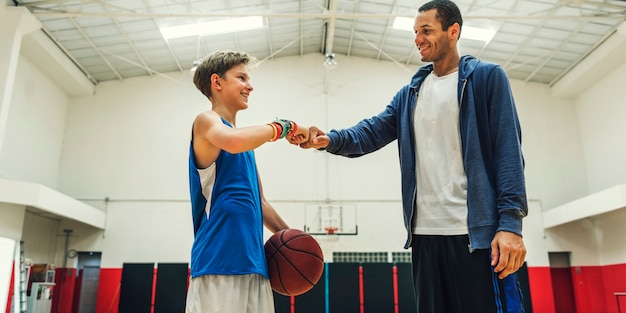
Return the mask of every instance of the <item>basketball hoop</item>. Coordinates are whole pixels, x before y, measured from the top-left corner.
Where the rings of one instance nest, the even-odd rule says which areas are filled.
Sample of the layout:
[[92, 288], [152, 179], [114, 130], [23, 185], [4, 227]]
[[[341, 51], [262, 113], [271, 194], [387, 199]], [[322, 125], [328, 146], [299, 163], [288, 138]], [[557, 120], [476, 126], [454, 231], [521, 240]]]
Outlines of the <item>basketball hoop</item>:
[[325, 227], [324, 229], [328, 235], [332, 235], [335, 234], [335, 233], [338, 229], [338, 227]]

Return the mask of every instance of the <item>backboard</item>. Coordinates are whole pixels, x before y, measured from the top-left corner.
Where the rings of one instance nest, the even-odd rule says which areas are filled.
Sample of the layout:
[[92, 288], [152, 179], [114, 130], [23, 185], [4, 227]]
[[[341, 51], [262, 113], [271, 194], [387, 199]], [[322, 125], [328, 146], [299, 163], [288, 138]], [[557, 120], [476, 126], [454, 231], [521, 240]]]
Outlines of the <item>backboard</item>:
[[313, 204], [305, 206], [305, 220], [304, 231], [312, 235], [358, 235], [358, 230], [356, 208], [356, 204]]

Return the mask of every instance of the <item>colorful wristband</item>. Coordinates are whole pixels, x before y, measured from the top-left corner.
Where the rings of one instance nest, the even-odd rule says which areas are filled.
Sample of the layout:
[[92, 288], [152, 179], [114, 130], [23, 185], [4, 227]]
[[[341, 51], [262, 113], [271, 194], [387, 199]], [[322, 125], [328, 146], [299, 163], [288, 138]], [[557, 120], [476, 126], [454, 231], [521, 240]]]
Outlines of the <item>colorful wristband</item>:
[[298, 128], [298, 126], [296, 122], [291, 121], [292, 128], [288, 134], [287, 135], [287, 136], [291, 136], [295, 134], [297, 132]]
[[267, 125], [271, 126], [273, 130], [273, 135], [271, 139], [269, 140], [272, 142], [277, 140], [277, 135], [278, 131], [276, 125], [273, 123], [268, 123]]

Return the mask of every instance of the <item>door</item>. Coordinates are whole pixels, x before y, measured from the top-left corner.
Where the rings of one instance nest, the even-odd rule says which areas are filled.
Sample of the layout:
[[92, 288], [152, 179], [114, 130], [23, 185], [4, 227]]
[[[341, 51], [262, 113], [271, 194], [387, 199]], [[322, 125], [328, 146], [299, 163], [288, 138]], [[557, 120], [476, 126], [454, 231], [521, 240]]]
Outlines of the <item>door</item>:
[[576, 308], [570, 260], [570, 252], [549, 252], [550, 269], [552, 280], [552, 286], [556, 313], [577, 313]]
[[96, 313], [96, 305], [98, 290], [101, 256], [101, 252], [78, 252], [78, 270], [81, 274], [80, 288], [78, 300], [78, 305], [74, 304], [75, 312], [80, 313]]

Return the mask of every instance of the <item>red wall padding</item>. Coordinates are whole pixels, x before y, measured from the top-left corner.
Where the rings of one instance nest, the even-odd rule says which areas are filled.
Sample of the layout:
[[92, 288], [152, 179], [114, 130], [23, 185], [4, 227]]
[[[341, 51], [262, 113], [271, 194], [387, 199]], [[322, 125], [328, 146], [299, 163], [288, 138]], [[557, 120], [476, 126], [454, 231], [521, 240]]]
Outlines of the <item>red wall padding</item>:
[[11, 273], [10, 282], [9, 286], [8, 299], [5, 312], [8, 313], [10, 313], [11, 309], [13, 294], [15, 277], [15, 272], [14, 270], [15, 266], [15, 262], [13, 262], [11, 268]]
[[529, 284], [530, 292], [531, 292], [532, 308], [533, 312], [542, 313], [555, 313], [555, 307], [551, 280], [550, 267], [528, 267]]
[[[590, 266], [574, 267], [570, 268], [574, 290], [576, 309], [577, 313], [617, 313], [617, 301], [613, 292], [626, 292], [626, 264], [603, 266]], [[538, 313], [556, 313], [555, 308], [552, 276], [550, 267], [529, 267], [528, 272], [533, 312]], [[118, 313], [119, 296], [122, 273], [122, 268], [102, 268], [100, 274], [96, 313]], [[60, 307], [66, 308], [69, 303], [71, 307], [72, 299], [73, 292], [66, 292], [57, 288], [54, 293], [61, 292], [59, 300]], [[59, 284], [73, 291], [75, 282]], [[57, 311], [53, 308], [52, 313], [72, 313], [64, 310]], [[57, 281], [62, 276], [57, 269]], [[626, 299], [622, 298], [622, 303], [626, 303]]]
[[96, 313], [118, 313], [119, 298], [120, 292], [122, 272], [122, 268], [101, 268], [98, 287], [98, 297], [96, 307]]
[[607, 312], [607, 304], [605, 301], [605, 294], [606, 294], [603, 276], [603, 272], [610, 272], [610, 269], [598, 266], [585, 266], [583, 267], [574, 267], [570, 269], [574, 288], [577, 312], [582, 313], [602, 313]]
[[53, 292], [52, 307], [51, 312], [62, 313], [72, 313], [72, 306], [74, 298], [76, 279], [76, 268], [55, 268], [55, 286]]
[[551, 281], [556, 312], [557, 313], [577, 313], [575, 300], [572, 273], [571, 268], [550, 268], [552, 281]]
[[[565, 270], [571, 273], [576, 308], [576, 312], [581, 313], [618, 313], [615, 292], [626, 292], [626, 264], [617, 264], [619, 265], [597, 266], [589, 266], [573, 267]], [[558, 279], [554, 280], [551, 276], [551, 269], [548, 267], [530, 267], [528, 268], [532, 302], [533, 306], [533, 312], [548, 313], [556, 313], [554, 299], [553, 285]], [[620, 304], [626, 303], [626, 298], [621, 298]]]
[[[619, 292], [623, 293], [626, 292], [626, 264], [619, 264], [617, 265], [603, 266], [603, 280], [605, 300], [607, 304], [607, 312], [612, 313], [617, 313], [617, 299], [614, 293]], [[626, 313], [626, 297], [623, 296], [619, 298], [621, 311]]]

